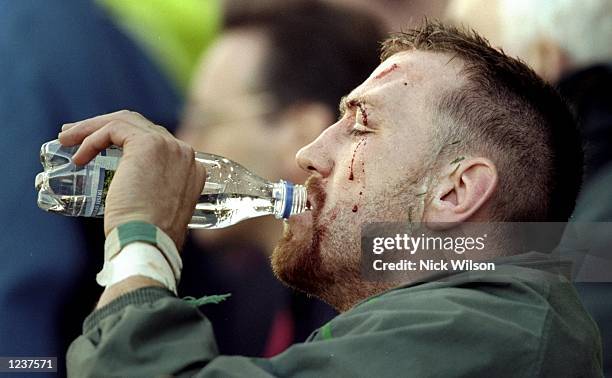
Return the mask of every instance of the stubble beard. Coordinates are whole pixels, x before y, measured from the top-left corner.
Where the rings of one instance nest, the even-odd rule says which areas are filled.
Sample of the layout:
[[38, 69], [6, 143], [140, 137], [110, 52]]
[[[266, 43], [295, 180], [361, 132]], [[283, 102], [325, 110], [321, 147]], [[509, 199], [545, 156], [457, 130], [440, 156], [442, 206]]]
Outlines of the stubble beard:
[[325, 286], [330, 286], [331, 280], [326, 271], [321, 252], [322, 239], [328, 235], [327, 227], [320, 224], [320, 211], [325, 205], [325, 194], [319, 180], [313, 176], [306, 183], [308, 193], [313, 197], [316, 208], [311, 211], [312, 218], [310, 227], [300, 229], [301, 234], [296, 234], [286, 222], [282, 239], [278, 242], [271, 256], [272, 267], [277, 278], [287, 285], [305, 293], [319, 297]]
[[[283, 237], [278, 243], [271, 256], [272, 267], [277, 278], [290, 287], [317, 297], [341, 312], [348, 310], [359, 301], [397, 286], [400, 283], [364, 281], [361, 271], [360, 230], [351, 229], [350, 210], [338, 213], [335, 221], [328, 225], [322, 222], [320, 209], [325, 205], [325, 194], [319, 180], [312, 178], [307, 183], [308, 192], [313, 196], [317, 205], [312, 214], [311, 226], [299, 228], [300, 235], [286, 224]], [[369, 209], [371, 219], [382, 219], [386, 215], [379, 209], [380, 213], [375, 209]], [[399, 198], [393, 194], [388, 194], [390, 198]], [[408, 196], [404, 194], [404, 202]], [[369, 211], [364, 207], [362, 211]], [[398, 206], [387, 204], [396, 208]]]

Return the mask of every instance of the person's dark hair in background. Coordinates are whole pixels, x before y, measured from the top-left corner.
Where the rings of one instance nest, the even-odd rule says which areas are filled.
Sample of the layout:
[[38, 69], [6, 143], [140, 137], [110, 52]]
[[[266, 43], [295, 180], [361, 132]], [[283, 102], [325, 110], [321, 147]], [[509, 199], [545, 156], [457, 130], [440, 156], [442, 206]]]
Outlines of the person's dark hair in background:
[[[294, 156], [298, 149], [312, 140], [337, 118], [339, 99], [366, 79], [378, 64], [378, 46], [384, 37], [379, 20], [359, 10], [306, 0], [302, 1], [264, 1], [258, 2], [226, 1], [224, 19], [224, 31], [205, 57], [194, 82], [179, 135], [196, 149], [219, 154], [240, 162], [264, 177], [302, 182], [306, 176], [295, 163]], [[181, 283], [181, 292], [193, 296], [231, 292], [233, 297], [219, 306], [209, 306], [204, 309], [214, 322], [221, 353], [266, 356], [275, 355], [294, 342], [300, 342], [335, 314], [331, 308], [316, 299], [289, 290], [274, 278], [267, 257], [282, 234], [281, 223], [273, 219], [259, 218], [222, 230], [193, 232], [184, 253], [185, 269]]]
[[[578, 120], [585, 143], [585, 187], [581, 196], [585, 197], [585, 191], [589, 191], [592, 180], [598, 181], [604, 176], [611, 177], [612, 165], [612, 61], [608, 64], [602, 63], [584, 68], [564, 75], [557, 85], [561, 93], [569, 102]], [[612, 221], [612, 207], [601, 206], [602, 201], [595, 201], [589, 198], [582, 198], [579, 202], [575, 215], [579, 217], [588, 217], [584, 220]], [[611, 186], [610, 182], [606, 186], [606, 196]], [[605, 201], [610, 197], [602, 197]]]
[[296, 103], [308, 101], [316, 101], [325, 103], [332, 109], [337, 109], [338, 100], [367, 77], [379, 62], [371, 51], [385, 38], [378, 20], [360, 10], [330, 5], [314, 0], [274, 1], [264, 5], [245, 5], [245, 1], [235, 0], [227, 0], [224, 25], [225, 30], [241, 28], [255, 28], [264, 31], [270, 42], [270, 52], [265, 59], [261, 85], [274, 96], [276, 109], [284, 109]]
[[[569, 100], [577, 117], [585, 143], [585, 183], [580, 193], [572, 219], [578, 226], [588, 229], [594, 226], [590, 223], [585, 223], [581, 226], [581, 222], [612, 222], [612, 204], [610, 194], [612, 190], [612, 61], [609, 65], [599, 64], [578, 70], [564, 76], [558, 84], [560, 91]], [[612, 374], [612, 282], [577, 282], [576, 286], [583, 302], [599, 326], [603, 339], [604, 371], [606, 376]], [[610, 246], [612, 242], [611, 234], [606, 231], [610, 228], [600, 225], [596, 228], [601, 231], [588, 235], [588, 245]], [[586, 272], [597, 270], [584, 263], [581, 267]], [[612, 260], [611, 250], [607, 249], [607, 255], [603, 256], [608, 262]], [[603, 260], [596, 260], [599, 267]]]

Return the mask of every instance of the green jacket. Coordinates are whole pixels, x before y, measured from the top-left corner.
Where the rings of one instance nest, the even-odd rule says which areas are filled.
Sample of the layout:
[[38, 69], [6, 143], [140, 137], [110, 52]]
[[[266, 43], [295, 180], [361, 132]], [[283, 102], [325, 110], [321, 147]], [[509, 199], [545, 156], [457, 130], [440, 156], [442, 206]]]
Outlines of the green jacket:
[[213, 331], [213, 326], [197, 307], [161, 288], [144, 288], [125, 295], [93, 313], [85, 320], [83, 334], [73, 342], [68, 353], [67, 366], [70, 376], [159, 376], [163, 375], [240, 377], [277, 376], [306, 377], [457, 377], [602, 377], [600, 337], [597, 327], [581, 305], [571, 284], [557, 272], [560, 265], [540, 254], [531, 253], [514, 257], [497, 264], [496, 271], [465, 272], [438, 276], [435, 281], [401, 287], [368, 299], [336, 317], [311, 335], [306, 342], [294, 345], [279, 355], [269, 359], [219, 355]]

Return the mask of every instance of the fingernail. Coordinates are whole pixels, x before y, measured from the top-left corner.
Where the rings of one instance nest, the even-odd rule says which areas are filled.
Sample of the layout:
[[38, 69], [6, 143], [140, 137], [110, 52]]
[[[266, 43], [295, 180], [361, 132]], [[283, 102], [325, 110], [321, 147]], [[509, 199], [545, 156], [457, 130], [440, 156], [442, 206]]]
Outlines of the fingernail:
[[65, 131], [71, 128], [76, 124], [74, 123], [67, 123], [63, 125], [62, 124], [61, 130], [64, 131]]

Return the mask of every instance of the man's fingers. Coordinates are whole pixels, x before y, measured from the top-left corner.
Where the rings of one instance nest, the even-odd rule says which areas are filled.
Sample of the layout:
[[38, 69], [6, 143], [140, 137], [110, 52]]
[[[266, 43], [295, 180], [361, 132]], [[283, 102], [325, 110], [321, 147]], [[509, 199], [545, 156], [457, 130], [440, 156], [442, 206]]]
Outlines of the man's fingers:
[[74, 122], [76, 123], [67, 123], [63, 125], [62, 124], [61, 130], [64, 131], [65, 131], [76, 125], [79, 122]]
[[126, 110], [122, 110], [117, 112], [102, 115], [78, 122], [69, 124], [62, 126], [62, 131], [58, 136], [61, 144], [67, 146], [72, 146], [82, 143], [85, 138], [106, 125], [113, 121], [121, 121], [135, 125], [145, 126], [150, 124], [150, 122], [138, 113]]
[[78, 165], [85, 165], [92, 159], [102, 151], [112, 145], [123, 146], [128, 138], [135, 135], [142, 129], [135, 125], [123, 121], [113, 120], [98, 129], [83, 139], [81, 145], [77, 151], [73, 156], [73, 162]]

